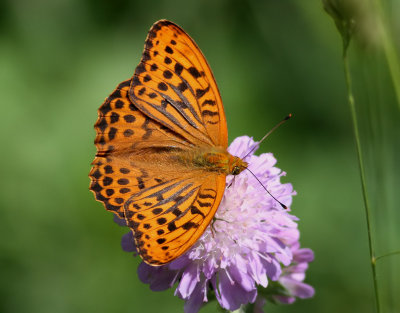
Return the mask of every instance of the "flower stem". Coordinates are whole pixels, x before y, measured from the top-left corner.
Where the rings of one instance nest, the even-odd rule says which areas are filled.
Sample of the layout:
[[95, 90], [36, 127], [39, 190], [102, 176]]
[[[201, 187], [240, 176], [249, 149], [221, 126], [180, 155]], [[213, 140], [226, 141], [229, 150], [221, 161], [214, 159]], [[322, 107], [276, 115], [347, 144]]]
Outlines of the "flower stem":
[[378, 282], [376, 268], [376, 259], [373, 244], [372, 234], [371, 219], [371, 212], [367, 192], [363, 158], [362, 157], [362, 152], [359, 133], [358, 128], [358, 124], [355, 105], [355, 102], [352, 89], [352, 84], [350, 72], [347, 55], [347, 48], [344, 48], [343, 53], [344, 70], [345, 74], [346, 84], [348, 96], [348, 101], [350, 108], [353, 126], [353, 130], [355, 139], [357, 152], [359, 167], [361, 181], [363, 197], [366, 218], [368, 237], [369, 250], [370, 256], [373, 279], [376, 308], [377, 313], [380, 313], [380, 306], [379, 297]]

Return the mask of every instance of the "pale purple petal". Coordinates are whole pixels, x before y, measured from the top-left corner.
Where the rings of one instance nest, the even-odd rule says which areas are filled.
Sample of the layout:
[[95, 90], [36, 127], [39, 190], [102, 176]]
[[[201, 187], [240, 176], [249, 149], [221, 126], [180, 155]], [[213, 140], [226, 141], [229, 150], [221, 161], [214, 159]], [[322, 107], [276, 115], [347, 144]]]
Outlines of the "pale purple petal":
[[192, 295], [193, 291], [198, 284], [200, 280], [199, 274], [199, 270], [198, 266], [194, 265], [187, 267], [183, 273], [179, 284], [176, 290], [176, 294], [177, 294], [183, 299], [187, 299]]
[[282, 274], [279, 280], [280, 283], [286, 290], [291, 296], [280, 295], [276, 295], [275, 300], [284, 303], [291, 303], [295, 301], [295, 297], [300, 298], [308, 298], [313, 297], [315, 292], [313, 287], [303, 282], [305, 278], [305, 272], [308, 267], [308, 262], [311, 262], [314, 258], [313, 252], [309, 249], [300, 249], [300, 245], [298, 241], [294, 241], [291, 246], [293, 253], [293, 263], [289, 266], [284, 269]]
[[280, 281], [283, 286], [288, 290], [290, 294], [299, 298], [308, 298], [313, 297], [315, 292], [313, 287], [300, 281], [284, 277], [280, 279]]
[[223, 308], [233, 311], [238, 309], [242, 304], [250, 303], [254, 302], [257, 295], [257, 291], [255, 290], [249, 292], [244, 290], [242, 287], [230, 278], [226, 271], [219, 271], [219, 281], [218, 288], [220, 296], [220, 303]]
[[314, 259], [314, 254], [312, 250], [307, 248], [303, 248], [303, 249], [296, 250], [298, 251], [294, 254], [294, 260], [299, 263], [302, 262], [306, 262], [308, 263], [313, 261]]
[[242, 137], [237, 137], [230, 145], [228, 148], [228, 152], [232, 154], [233, 155], [243, 158], [252, 149], [256, 146], [258, 146], [258, 143], [254, 142], [252, 138], [247, 136], [240, 136]]
[[193, 291], [192, 295], [185, 303], [184, 308], [184, 312], [187, 313], [197, 313], [205, 302], [207, 302], [205, 281], [201, 282], [203, 283], [198, 283]]
[[251, 278], [248, 274], [244, 272], [236, 266], [232, 266], [227, 269], [227, 270], [234, 281], [242, 287], [245, 291], [250, 292], [248, 291], [253, 291], [256, 289], [254, 279]]
[[178, 270], [184, 268], [192, 263], [192, 260], [187, 257], [187, 255], [184, 255], [176, 259], [167, 265], [170, 270]]
[[276, 260], [272, 259], [270, 260], [272, 261], [268, 262], [265, 260], [263, 260], [264, 266], [266, 270], [267, 275], [270, 279], [274, 281], [278, 280], [280, 276], [282, 271], [280, 265]]

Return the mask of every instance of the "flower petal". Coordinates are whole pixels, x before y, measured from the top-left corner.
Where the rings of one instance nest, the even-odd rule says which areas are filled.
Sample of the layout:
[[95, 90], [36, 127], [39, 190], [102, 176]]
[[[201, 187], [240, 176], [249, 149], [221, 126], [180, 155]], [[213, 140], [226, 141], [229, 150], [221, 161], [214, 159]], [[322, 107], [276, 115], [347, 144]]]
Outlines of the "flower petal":
[[197, 284], [195, 289], [193, 290], [192, 295], [185, 303], [184, 308], [184, 312], [187, 313], [197, 313], [200, 309], [202, 307], [203, 303], [207, 301], [205, 290], [206, 290], [205, 281], [202, 282], [198, 284]]
[[176, 294], [180, 294], [178, 295], [183, 299], [188, 299], [192, 294], [197, 285], [199, 284], [200, 280], [199, 273], [199, 269], [197, 265], [193, 264], [185, 269], [184, 273], [183, 273], [179, 284], [176, 290]]
[[121, 246], [124, 251], [129, 252], [133, 252], [137, 253], [137, 250], [134, 241], [132, 231], [128, 231], [130, 232], [122, 236], [121, 241]]
[[229, 310], [233, 311], [238, 309], [243, 304], [252, 303], [255, 301], [257, 294], [257, 290], [250, 291], [246, 291], [238, 284], [230, 280], [229, 277], [225, 271], [219, 271], [219, 282], [218, 286], [220, 297], [219, 301], [222, 307]]
[[141, 281], [150, 285], [150, 289], [153, 291], [160, 291], [165, 290], [173, 286], [177, 278], [178, 271], [171, 271], [167, 269], [169, 268], [163, 267], [157, 267], [151, 266], [143, 262], [138, 266], [138, 276]]
[[309, 298], [314, 296], [315, 291], [313, 287], [309, 285], [299, 281], [284, 277], [280, 280], [280, 281], [283, 286], [294, 296], [298, 297], [299, 298]]
[[256, 289], [254, 280], [246, 273], [242, 271], [239, 267], [231, 265], [227, 270], [236, 283], [240, 285], [246, 292], [252, 291]]
[[294, 255], [294, 260], [299, 263], [302, 262], [312, 262], [314, 259], [314, 254], [312, 250], [307, 248], [303, 248], [296, 251], [296, 252]]

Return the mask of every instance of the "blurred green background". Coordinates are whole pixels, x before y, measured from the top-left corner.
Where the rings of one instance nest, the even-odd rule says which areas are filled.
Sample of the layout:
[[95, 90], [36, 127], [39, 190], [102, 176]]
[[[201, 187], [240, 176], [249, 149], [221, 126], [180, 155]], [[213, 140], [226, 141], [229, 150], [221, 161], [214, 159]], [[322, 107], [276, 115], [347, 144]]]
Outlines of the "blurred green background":
[[[168, 0], [140, 1], [121, 0], [107, 1], [83, 0], [1, 0], [0, 5], [0, 87], [2, 114], [0, 128], [2, 147], [1, 159], [0, 230], [0, 312], [183, 312], [183, 301], [173, 296], [173, 291], [154, 293], [138, 280], [136, 270], [139, 260], [120, 250], [120, 238], [127, 231], [112, 222], [112, 214], [105, 211], [88, 189], [90, 164], [95, 154], [93, 125], [97, 118], [97, 109], [118, 83], [130, 77], [139, 61], [148, 29], [158, 19], [166, 18], [182, 26], [197, 42], [211, 65], [223, 98], [228, 122], [229, 139], [246, 134], [258, 139], [289, 112], [295, 117], [278, 130], [262, 146], [258, 152], [273, 152], [278, 160], [278, 167], [287, 172], [284, 182], [291, 182], [298, 194], [294, 199], [292, 212], [300, 218], [301, 244], [315, 251], [315, 260], [308, 269], [306, 282], [316, 287], [314, 299], [300, 300], [289, 306], [266, 305], [266, 312], [373, 312], [373, 293], [365, 221], [358, 170], [341, 60], [341, 40], [332, 21], [324, 11], [320, 1], [289, 0], [241, 1], [237, 0], [205, 1]], [[205, 307], [201, 312], [216, 312], [215, 303]]]

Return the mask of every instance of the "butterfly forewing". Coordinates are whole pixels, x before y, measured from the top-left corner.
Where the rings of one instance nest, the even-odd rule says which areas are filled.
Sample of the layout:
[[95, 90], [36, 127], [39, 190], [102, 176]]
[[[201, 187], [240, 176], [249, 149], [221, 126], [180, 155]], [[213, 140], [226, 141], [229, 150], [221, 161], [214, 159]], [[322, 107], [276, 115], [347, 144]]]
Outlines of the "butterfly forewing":
[[206, 60], [200, 50], [191, 38], [178, 26], [167, 20], [156, 22], [150, 30], [145, 44], [145, 48], [142, 59], [135, 72], [130, 93], [131, 101], [144, 113], [198, 145], [202, 145], [227, 147], [227, 129], [225, 116], [221, 98], [211, 70]]
[[216, 211], [224, 193], [226, 173], [209, 169], [203, 161], [203, 155], [227, 147], [227, 129], [224, 111], [218, 89], [211, 71], [203, 55], [192, 39], [178, 26], [168, 21], [162, 20], [153, 25], [147, 38], [142, 59], [131, 79], [121, 83], [100, 107], [95, 127], [97, 134], [95, 141], [97, 152], [90, 174], [91, 182], [90, 189], [95, 193], [96, 199], [104, 203], [106, 208], [125, 220], [133, 232], [137, 248], [144, 261], [152, 265], [161, 265], [176, 259], [191, 247], [205, 231]]

